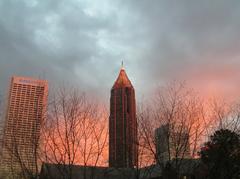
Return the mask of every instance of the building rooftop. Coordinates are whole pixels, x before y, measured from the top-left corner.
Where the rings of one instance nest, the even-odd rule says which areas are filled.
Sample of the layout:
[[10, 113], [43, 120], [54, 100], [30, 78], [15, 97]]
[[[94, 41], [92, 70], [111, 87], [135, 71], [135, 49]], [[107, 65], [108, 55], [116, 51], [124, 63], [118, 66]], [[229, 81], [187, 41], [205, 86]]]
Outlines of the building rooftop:
[[130, 80], [129, 79], [126, 73], [124, 68], [121, 68], [120, 72], [119, 73], [118, 77], [113, 86], [112, 89], [127, 87], [133, 87]]

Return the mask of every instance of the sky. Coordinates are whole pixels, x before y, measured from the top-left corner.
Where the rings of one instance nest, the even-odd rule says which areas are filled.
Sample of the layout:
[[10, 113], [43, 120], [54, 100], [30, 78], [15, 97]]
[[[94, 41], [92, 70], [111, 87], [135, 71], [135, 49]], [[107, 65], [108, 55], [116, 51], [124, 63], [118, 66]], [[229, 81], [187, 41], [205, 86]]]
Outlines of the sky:
[[172, 81], [184, 81], [204, 96], [218, 95], [230, 99], [240, 99], [240, 0], [203, 0], [199, 1], [175, 0], [127, 0], [123, 1], [117, 0], [38, 0], [0, 0], [0, 94], [5, 95], [12, 75], [25, 76], [47, 79], [49, 83], [50, 89], [63, 84], [75, 87], [97, 97], [107, 103], [109, 102], [110, 90], [119, 72], [122, 59], [127, 73], [135, 88], [138, 99], [149, 96], [157, 87]]

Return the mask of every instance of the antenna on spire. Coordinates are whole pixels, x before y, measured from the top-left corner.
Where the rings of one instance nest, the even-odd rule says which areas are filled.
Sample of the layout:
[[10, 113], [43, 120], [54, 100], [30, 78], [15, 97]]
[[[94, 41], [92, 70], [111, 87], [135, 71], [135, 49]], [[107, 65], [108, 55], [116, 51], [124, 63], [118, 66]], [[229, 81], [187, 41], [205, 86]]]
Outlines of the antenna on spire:
[[121, 68], [122, 69], [124, 69], [123, 61], [122, 59]]

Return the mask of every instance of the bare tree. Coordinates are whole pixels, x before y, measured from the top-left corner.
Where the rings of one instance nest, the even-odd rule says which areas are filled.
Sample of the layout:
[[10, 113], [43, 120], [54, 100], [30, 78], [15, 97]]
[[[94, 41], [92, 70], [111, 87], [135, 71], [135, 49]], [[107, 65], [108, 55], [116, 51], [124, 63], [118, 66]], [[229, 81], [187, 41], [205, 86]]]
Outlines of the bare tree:
[[[226, 100], [212, 99], [210, 105], [209, 104], [211, 111], [211, 116], [210, 116], [213, 120], [214, 121], [214, 125], [212, 125], [212, 128], [211, 133], [214, 133], [216, 130], [221, 129], [229, 129], [239, 134], [240, 132], [240, 105], [238, 102], [234, 103], [230, 103], [225, 101]], [[210, 136], [211, 134], [207, 135]]]
[[143, 133], [143, 142], [151, 155], [152, 161], [162, 167], [163, 169], [167, 161], [174, 161], [170, 164], [173, 164], [177, 174], [179, 176], [181, 166], [184, 159], [189, 158], [195, 158], [205, 135], [206, 135], [207, 126], [212, 122], [207, 119], [203, 101], [192, 89], [188, 89], [183, 83], [174, 83], [158, 89], [151, 104], [141, 110], [143, 111], [139, 113], [139, 124]]
[[6, 118], [4, 121], [2, 146], [1, 155], [1, 169], [4, 174], [6, 178], [22, 178], [26, 179], [33, 178], [38, 178], [38, 173], [40, 168], [39, 155], [39, 145], [41, 129], [41, 125], [45, 118], [46, 105], [38, 105], [40, 102], [40, 98], [34, 101], [37, 103], [33, 105], [35, 106], [31, 109], [25, 106], [21, 107], [13, 112], [12, 110], [8, 109]]
[[4, 164], [9, 165], [11, 169], [10, 173], [7, 171], [10, 178], [22, 178], [26, 179], [33, 178], [31, 179], [38, 178], [38, 177], [40, 165], [39, 160], [39, 137], [41, 137], [35, 133], [37, 132], [33, 132], [26, 137], [27, 136], [22, 136], [21, 132], [12, 130], [13, 131], [8, 131], [8, 135], [12, 137], [5, 140], [4, 139], [3, 150], [3, 155], [8, 156], [7, 158], [4, 157], [3, 165]]
[[[59, 168], [58, 168], [62, 178], [66, 178], [71, 179], [73, 176], [73, 165], [79, 164], [84, 166], [84, 174], [83, 178], [86, 178], [86, 166], [96, 166], [102, 164], [105, 159], [103, 155], [107, 146], [108, 131], [106, 127], [107, 113], [99, 106], [87, 99], [86, 95], [75, 90], [70, 91], [70, 92], [63, 88], [54, 96], [49, 107], [48, 119], [45, 122], [42, 150], [43, 161], [50, 163], [58, 164]], [[94, 177], [94, 173], [92, 173], [92, 177]]]
[[[12, 121], [8, 122], [6, 133], [6, 139], [3, 152], [5, 152], [6, 162], [10, 164], [12, 171], [9, 176], [13, 178], [19, 177], [24, 178], [39, 178], [39, 170], [42, 163], [46, 163], [57, 164], [58, 168], [58, 172], [62, 178], [72, 178], [74, 165], [82, 165], [84, 170], [83, 173], [85, 179], [87, 176], [87, 166], [91, 166], [90, 177], [95, 178], [95, 167], [99, 165], [107, 165], [107, 156], [106, 152], [108, 139], [107, 118], [108, 114], [105, 108], [99, 105], [95, 102], [89, 100], [84, 93], [79, 93], [77, 90], [67, 91], [66, 88], [61, 88], [58, 93], [53, 95], [53, 99], [50, 102], [48, 108], [49, 108], [48, 112], [41, 121], [36, 121], [29, 127], [33, 130], [26, 134], [23, 127], [18, 129], [18, 122], [21, 126], [23, 117], [17, 112], [11, 117]], [[38, 116], [43, 110], [41, 109], [35, 109], [33, 115]]]
[[149, 119], [150, 111], [142, 104], [138, 104], [138, 111], [137, 115], [138, 127], [138, 139], [137, 143], [138, 149], [137, 151], [138, 161], [136, 168], [134, 169], [135, 171], [135, 177], [136, 179], [140, 178], [144, 178], [149, 177], [152, 171], [152, 165], [154, 162], [154, 158], [152, 154], [154, 153], [153, 151], [154, 146], [151, 144], [153, 144], [151, 141], [151, 133], [146, 131], [152, 127], [147, 125], [146, 126], [147, 122], [144, 121], [147, 119]]

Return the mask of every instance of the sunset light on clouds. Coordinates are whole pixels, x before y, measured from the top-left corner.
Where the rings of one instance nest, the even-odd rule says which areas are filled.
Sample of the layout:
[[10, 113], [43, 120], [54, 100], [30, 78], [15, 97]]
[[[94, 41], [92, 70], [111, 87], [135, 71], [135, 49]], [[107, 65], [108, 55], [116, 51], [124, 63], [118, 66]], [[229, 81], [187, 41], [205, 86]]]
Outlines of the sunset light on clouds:
[[235, 179], [240, 177], [240, 14], [240, 0], [200, 0], [196, 1], [178, 0], [90, 0], [0, 0], [0, 178], [49, 179], [92, 179], [96, 178], [121, 179], [185, 178]]
[[96, 0], [92, 1], [75, 0], [65, 1], [37, 1], [33, 0], [29, 1], [3, 0], [0, 4], [0, 69], [1, 73], [0, 78], [1, 87], [0, 94], [5, 94], [9, 79], [14, 71], [15, 75], [42, 77], [49, 80], [52, 87], [60, 83], [67, 83], [97, 96], [107, 104], [109, 97], [109, 91], [114, 80], [118, 73], [122, 60], [137, 91], [136, 95], [140, 98], [142, 96], [148, 96], [158, 86], [174, 80], [185, 82], [205, 96], [219, 95], [224, 98], [239, 99], [240, 93], [240, 56], [239, 52], [240, 42], [240, 3], [236, 1], [200, 1], [196, 2], [178, 1], [125, 1], [127, 2], [105, 0], [100, 2]]

